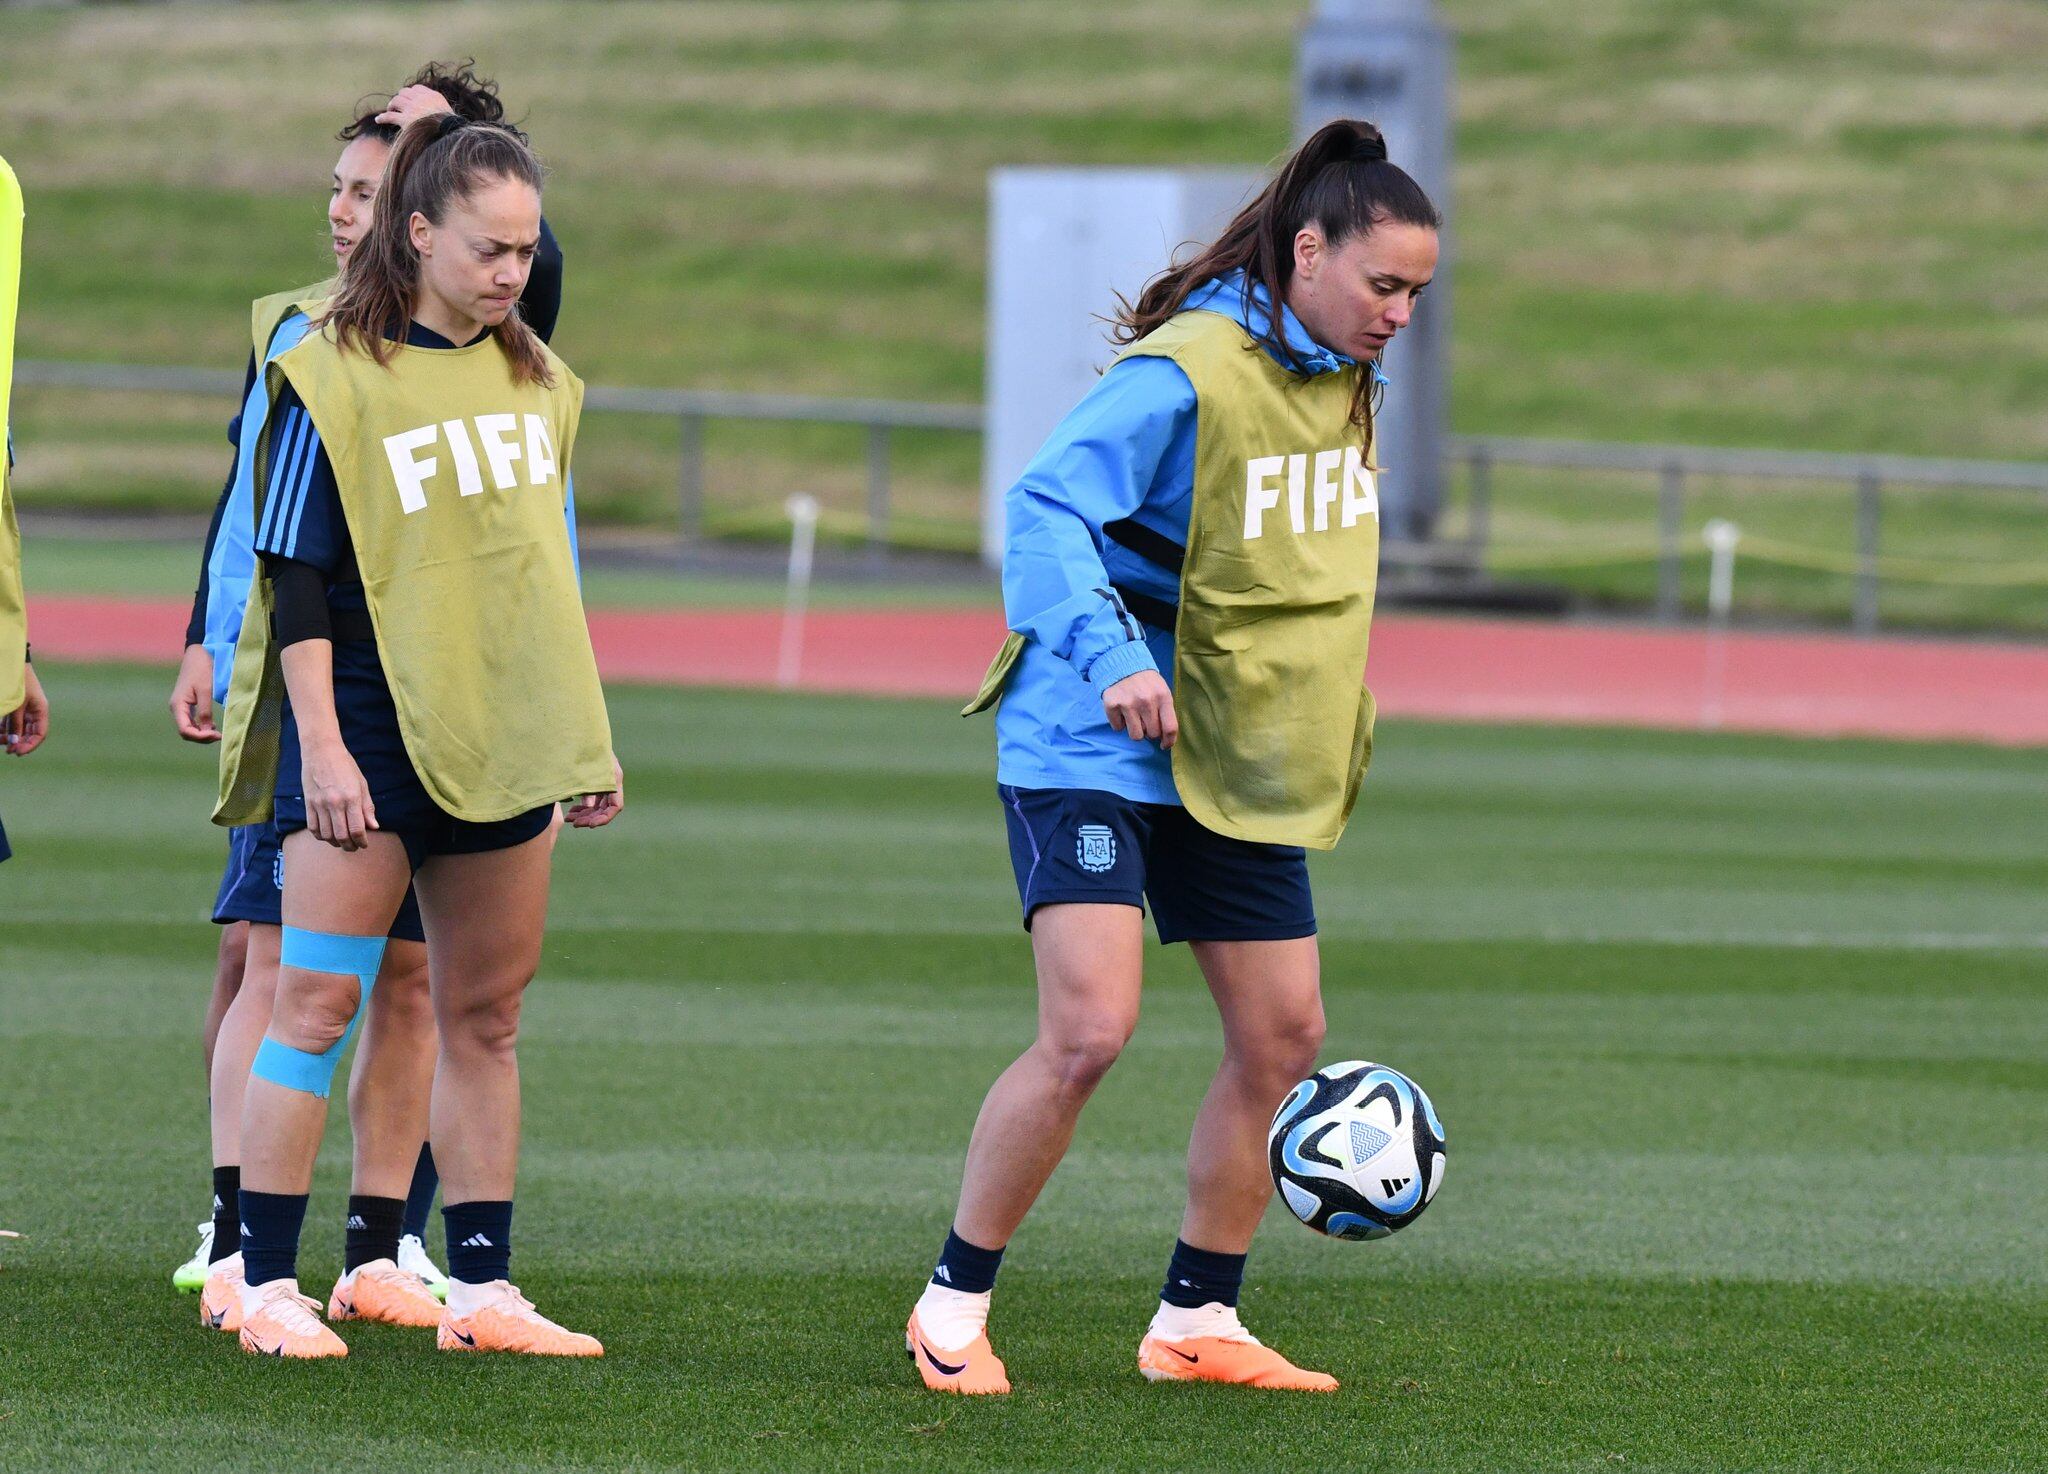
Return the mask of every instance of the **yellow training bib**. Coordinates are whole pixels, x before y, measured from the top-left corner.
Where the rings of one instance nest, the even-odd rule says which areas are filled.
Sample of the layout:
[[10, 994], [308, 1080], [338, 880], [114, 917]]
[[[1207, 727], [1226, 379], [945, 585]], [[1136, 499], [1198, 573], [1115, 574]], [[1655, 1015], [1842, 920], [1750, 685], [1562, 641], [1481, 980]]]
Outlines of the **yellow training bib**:
[[[318, 331], [271, 363], [272, 395], [287, 380], [303, 401], [333, 468], [405, 746], [422, 784], [437, 804], [460, 819], [486, 823], [613, 784], [610, 729], [578, 587], [565, 519], [568, 465], [580, 414], [583, 385], [550, 353], [556, 387], [518, 383], [495, 336], [457, 350], [398, 346], [388, 367]], [[270, 637], [268, 579], [259, 576], [237, 654], [217, 822], [236, 825], [268, 816], [282, 675]], [[257, 516], [267, 478], [259, 463]]]

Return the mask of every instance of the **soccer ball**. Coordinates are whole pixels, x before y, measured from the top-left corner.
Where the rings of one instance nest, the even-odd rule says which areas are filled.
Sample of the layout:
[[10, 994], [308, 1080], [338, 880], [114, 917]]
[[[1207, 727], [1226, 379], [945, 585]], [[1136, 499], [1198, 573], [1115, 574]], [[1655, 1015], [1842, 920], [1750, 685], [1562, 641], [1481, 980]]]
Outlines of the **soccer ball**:
[[1446, 1135], [1427, 1096], [1411, 1079], [1390, 1067], [1350, 1060], [1324, 1068], [1295, 1087], [1282, 1104], [1269, 1131], [1269, 1163], [1274, 1182], [1289, 1209], [1309, 1228], [1342, 1240], [1382, 1239], [1419, 1217], [1440, 1187], [1445, 1167]]

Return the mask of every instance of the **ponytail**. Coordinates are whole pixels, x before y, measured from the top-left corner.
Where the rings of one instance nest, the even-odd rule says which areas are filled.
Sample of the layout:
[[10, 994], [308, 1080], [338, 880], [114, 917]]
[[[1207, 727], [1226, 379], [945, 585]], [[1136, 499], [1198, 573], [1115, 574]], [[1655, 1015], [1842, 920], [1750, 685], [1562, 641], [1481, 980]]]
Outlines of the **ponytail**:
[[[1144, 286], [1135, 303], [1121, 297], [1110, 337], [1126, 345], [1152, 332], [1178, 313], [1194, 290], [1207, 281], [1241, 270], [1245, 275], [1245, 316], [1250, 320], [1255, 285], [1265, 292], [1265, 324], [1250, 327], [1256, 342], [1298, 375], [1309, 371], [1284, 329], [1285, 295], [1294, 270], [1294, 238], [1307, 224], [1317, 226], [1332, 249], [1389, 221], [1437, 230], [1442, 216], [1416, 181], [1389, 160], [1385, 140], [1376, 126], [1360, 120], [1336, 120], [1319, 129], [1286, 160], [1266, 187], [1233, 219], [1217, 239], [1185, 263], [1170, 266]], [[1351, 413], [1354, 424], [1370, 426], [1371, 375], [1362, 375]]]
[[[450, 205], [468, 198], [481, 185], [496, 180], [523, 181], [539, 193], [545, 176], [541, 164], [517, 133], [499, 123], [473, 123], [451, 112], [414, 120], [401, 134], [386, 163], [371, 229], [348, 257], [338, 289], [322, 319], [343, 349], [359, 348], [381, 365], [389, 363], [396, 346], [389, 335], [409, 323], [419, 288], [420, 262], [410, 236], [410, 218], [416, 213], [439, 226]], [[553, 375], [541, 344], [516, 307], [492, 330], [512, 364], [515, 381], [553, 385]]]

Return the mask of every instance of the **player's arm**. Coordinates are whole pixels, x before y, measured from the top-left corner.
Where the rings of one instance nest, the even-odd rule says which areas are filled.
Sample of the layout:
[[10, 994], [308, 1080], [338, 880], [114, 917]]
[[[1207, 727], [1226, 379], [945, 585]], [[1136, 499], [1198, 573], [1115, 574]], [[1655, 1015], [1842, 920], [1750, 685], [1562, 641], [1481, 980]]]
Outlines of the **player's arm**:
[[[175, 729], [183, 740], [199, 743], [217, 742], [222, 738], [215, 721], [213, 697], [214, 675], [212, 653], [205, 643], [216, 547], [233, 494], [240, 451], [241, 412], [228, 425], [228, 440], [237, 449], [210, 520], [203, 548], [195, 594], [185, 634], [184, 647], [169, 703]], [[248, 362], [240, 404], [247, 404], [258, 367], [253, 353]]]
[[235, 482], [232, 468], [214, 509], [203, 547], [199, 579], [185, 632], [183, 653], [168, 703], [175, 727], [182, 740], [203, 744], [220, 741], [221, 735], [215, 721], [213, 703], [214, 673], [212, 655], [205, 643], [211, 558]]
[[1192, 431], [1195, 393], [1184, 372], [1169, 360], [1140, 357], [1115, 364], [1058, 426], [1007, 495], [1003, 592], [1008, 626], [1053, 651], [1102, 694], [1106, 717], [1114, 729], [1170, 748], [1178, 734], [1171, 690], [1146, 645], [1140, 627], [1112, 588], [1100, 553], [1106, 525], [1136, 513], [1176, 440]]
[[348, 553], [346, 526], [330, 461], [304, 407], [288, 387], [279, 397], [271, 428], [270, 469], [255, 545], [271, 581], [273, 629], [286, 688], [298, 727], [308, 829], [319, 839], [347, 850], [360, 849], [377, 822], [368, 786], [341, 736], [333, 691], [333, 641], [327, 589]]
[[24, 701], [13, 713], [0, 714], [0, 742], [9, 756], [25, 756], [36, 750], [48, 736], [50, 729], [50, 713], [48, 700], [32, 662], [24, 661]]
[[[613, 754], [614, 787], [610, 792], [581, 795], [563, 811], [566, 821], [574, 827], [585, 828], [602, 827], [618, 816], [625, 804], [622, 766]], [[573, 474], [564, 471], [564, 511], [572, 561], [580, 584], [580, 568]]]
[[265, 559], [272, 572], [281, 667], [299, 732], [302, 776], [308, 827], [316, 837], [348, 851], [364, 848], [366, 832], [378, 828], [372, 797], [359, 768], [342, 739], [334, 699], [332, 673], [333, 641], [327, 614], [327, 581], [321, 571], [299, 561]]

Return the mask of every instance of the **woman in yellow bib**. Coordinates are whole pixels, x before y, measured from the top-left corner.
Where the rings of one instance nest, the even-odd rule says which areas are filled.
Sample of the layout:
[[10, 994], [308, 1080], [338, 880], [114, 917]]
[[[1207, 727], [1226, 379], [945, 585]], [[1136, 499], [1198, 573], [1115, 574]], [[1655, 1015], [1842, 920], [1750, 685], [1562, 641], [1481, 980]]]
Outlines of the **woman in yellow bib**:
[[568, 798], [571, 825], [601, 827], [622, 807], [621, 783], [577, 585], [569, 474], [582, 385], [513, 312], [540, 239], [541, 165], [512, 130], [443, 113], [408, 125], [387, 162], [375, 219], [310, 333], [269, 362], [271, 426], [256, 472], [255, 547], [263, 561], [235, 655], [216, 821], [230, 826], [274, 818], [284, 853], [281, 965], [271, 1021], [252, 1067], [241, 1127], [242, 1346], [286, 1358], [347, 1354], [296, 1282], [296, 1249], [331, 1081], [410, 883], [425, 921], [434, 1009], [441, 1037], [429, 1132], [443, 1181], [451, 1282], [440, 1347], [594, 1357], [602, 1346], [541, 1316], [508, 1279], [520, 1096], [514, 1047], [521, 996], [538, 963], [549, 882], [553, 805]]
[[974, 1128], [952, 1231], [907, 1327], [907, 1347], [927, 1387], [970, 1394], [1010, 1390], [985, 1328], [1001, 1254], [1065, 1152], [1082, 1107], [1133, 1031], [1139, 1011], [1143, 906], [1150, 901], [1161, 941], [1190, 943], [1222, 1015], [1225, 1055], [1193, 1124], [1186, 1205], [1158, 1308], [1137, 1352], [1147, 1378], [1332, 1391], [1336, 1379], [1297, 1367], [1246, 1332], [1236, 1309], [1247, 1252], [1272, 1192], [1264, 1133], [1285, 1092], [1313, 1069], [1323, 1035], [1318, 956], [1304, 850], [1334, 845], [1354, 804], [1370, 748], [1373, 708], [1362, 683], [1379, 545], [1371, 424], [1380, 357], [1437, 267], [1439, 213], [1369, 124], [1340, 120], [1313, 135], [1210, 247], [1153, 280], [1118, 322], [1123, 354], [1053, 434], [1008, 495], [1004, 585], [1010, 636], [971, 712], [998, 701], [998, 785], [1040, 990], [1038, 1037], [990, 1090]]

